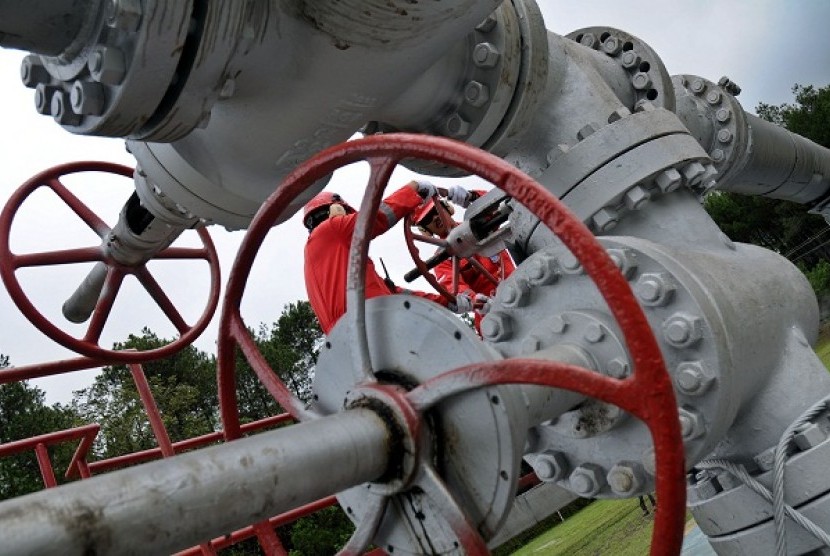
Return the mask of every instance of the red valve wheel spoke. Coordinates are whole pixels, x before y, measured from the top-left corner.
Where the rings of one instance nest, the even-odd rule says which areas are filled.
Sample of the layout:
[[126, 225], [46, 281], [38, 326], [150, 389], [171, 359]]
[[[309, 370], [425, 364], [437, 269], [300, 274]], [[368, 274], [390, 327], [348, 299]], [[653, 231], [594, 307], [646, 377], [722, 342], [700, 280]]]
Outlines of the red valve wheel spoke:
[[[61, 345], [88, 357], [109, 363], [139, 363], [170, 356], [193, 342], [207, 327], [218, 304], [220, 288], [219, 260], [209, 233], [203, 229], [196, 230], [202, 244], [201, 248], [169, 247], [157, 255], [155, 259], [200, 259], [208, 262], [211, 285], [203, 312], [193, 326], [188, 326], [166, 294], [142, 264], [130, 267], [120, 265], [109, 259], [101, 246], [63, 249], [51, 251], [23, 254], [12, 253], [10, 247], [11, 225], [20, 208], [33, 192], [42, 187], [50, 188], [73, 212], [101, 238], [105, 238], [111, 230], [97, 214], [65, 186], [61, 178], [68, 175], [97, 172], [129, 178], [133, 177], [133, 169], [113, 163], [85, 161], [59, 165], [38, 174], [23, 184], [10, 198], [0, 214], [0, 277], [17, 307], [41, 332]], [[16, 270], [29, 267], [43, 267], [92, 262], [106, 268], [104, 287], [94, 309], [83, 337], [73, 336], [44, 316], [30, 300], [19, 283]], [[179, 332], [180, 337], [163, 347], [145, 351], [106, 349], [98, 344], [126, 274], [134, 274]]]
[[99, 237], [103, 238], [110, 230], [109, 226], [84, 203], [65, 187], [58, 177], [54, 176], [50, 176], [42, 183], [54, 191], [74, 213], [90, 227]]
[[[257, 214], [242, 244], [228, 286], [220, 329], [220, 383], [224, 384], [223, 419], [232, 420], [236, 404], [233, 389], [233, 347], [238, 343], [244, 349], [257, 350], [253, 342], [242, 345], [242, 335], [248, 335], [237, 312], [253, 260], [266, 235], [296, 196], [342, 166], [368, 160], [372, 167], [372, 177], [362, 203], [352, 244], [347, 293], [348, 315], [361, 344], [366, 335], [364, 281], [371, 224], [394, 165], [404, 158], [427, 160], [454, 167], [485, 179], [526, 207], [564, 243], [595, 283], [622, 331], [633, 362], [634, 372], [625, 380], [611, 379], [585, 369], [531, 360], [511, 360], [452, 371], [429, 381], [407, 395], [415, 406], [427, 407], [452, 393], [489, 385], [517, 383], [556, 385], [610, 402], [640, 417], [647, 424], [655, 444], [658, 495], [661, 501], [652, 538], [651, 554], [676, 554], [681, 546], [685, 511], [684, 454], [672, 385], [650, 326], [629, 285], [593, 234], [554, 196], [528, 176], [501, 159], [470, 146], [449, 139], [409, 134], [385, 134], [340, 144], [318, 154], [289, 174]], [[469, 554], [487, 550], [456, 504], [451, 505], [445, 516]], [[372, 378], [367, 345], [361, 345], [355, 357], [358, 377]], [[434, 487], [433, 499], [442, 499], [444, 486], [438, 476], [431, 477], [428, 486]], [[266, 367], [256, 371], [262, 380], [273, 373]], [[408, 245], [414, 250], [414, 235], [409, 233]], [[255, 365], [255, 353], [245, 355]], [[430, 274], [422, 262], [425, 279]]]

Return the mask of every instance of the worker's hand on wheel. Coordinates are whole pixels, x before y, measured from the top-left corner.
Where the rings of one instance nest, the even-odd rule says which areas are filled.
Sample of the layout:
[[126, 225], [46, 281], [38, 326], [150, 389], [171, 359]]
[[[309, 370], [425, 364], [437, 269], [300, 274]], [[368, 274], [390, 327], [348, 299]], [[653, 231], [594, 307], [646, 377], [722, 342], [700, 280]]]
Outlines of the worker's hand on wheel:
[[424, 180], [414, 180], [417, 185], [417, 192], [419, 196], [425, 199], [435, 196], [437, 193], [437, 189], [435, 185], [428, 181]]
[[452, 185], [448, 190], [447, 199], [453, 203], [466, 209], [474, 199], [474, 195], [469, 191], [458, 185]]
[[478, 313], [482, 315], [486, 315], [490, 311], [492, 304], [492, 299], [484, 294], [476, 294], [475, 299], [475, 309]]
[[458, 314], [463, 314], [472, 311], [475, 307], [475, 300], [474, 295], [470, 292], [464, 292], [455, 296], [455, 303], [450, 303], [448, 306], [449, 309]]

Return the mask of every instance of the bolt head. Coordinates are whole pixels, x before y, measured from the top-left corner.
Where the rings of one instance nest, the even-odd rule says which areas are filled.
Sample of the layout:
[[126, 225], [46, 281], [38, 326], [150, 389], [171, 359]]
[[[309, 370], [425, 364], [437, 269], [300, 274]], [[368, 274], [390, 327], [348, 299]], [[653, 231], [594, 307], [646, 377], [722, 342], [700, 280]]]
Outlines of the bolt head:
[[112, 47], [100, 46], [91, 52], [88, 61], [88, 68], [93, 79], [101, 83], [108, 85], [116, 85], [120, 84], [124, 77], [126, 69], [125, 61], [123, 53], [119, 49]]
[[606, 331], [604, 326], [598, 323], [592, 322], [587, 325], [585, 330], [583, 336], [588, 342], [593, 343], [599, 343], [604, 339], [606, 335]]
[[733, 135], [731, 131], [727, 129], [721, 129], [717, 134], [717, 138], [720, 143], [727, 144], [731, 142], [733, 138]]
[[541, 255], [528, 262], [527, 276], [531, 284], [536, 286], [550, 284], [556, 282], [559, 276], [556, 265], [556, 260], [548, 255]]
[[568, 326], [567, 322], [562, 315], [554, 315], [549, 321], [550, 330], [556, 334], [560, 334], [564, 333]]
[[500, 58], [500, 54], [497, 48], [492, 44], [487, 42], [483, 42], [475, 45], [473, 52], [473, 60], [476, 66], [483, 68], [492, 68], [496, 66]]
[[722, 162], [725, 158], [725, 152], [721, 149], [714, 149], [710, 154], [710, 158], [715, 162], [717, 163]]
[[625, 378], [630, 375], [630, 368], [628, 362], [621, 358], [615, 358], [607, 363], [606, 371], [609, 376], [620, 379]]
[[643, 72], [637, 72], [632, 78], [632, 84], [636, 90], [643, 90], [647, 89], [651, 87], [652, 83], [651, 79], [647, 73]]
[[627, 51], [622, 54], [621, 63], [625, 69], [631, 69], [639, 65], [641, 60], [640, 56], [633, 51]]
[[705, 167], [698, 162], [693, 162], [686, 165], [681, 171], [681, 172], [689, 185], [697, 185], [702, 179], [706, 171]]
[[701, 340], [702, 336], [702, 319], [685, 313], [676, 313], [665, 320], [662, 327], [665, 340], [671, 345], [678, 348], [686, 348], [695, 344]]
[[667, 273], [645, 273], [639, 277], [637, 282], [634, 287], [634, 291], [643, 304], [652, 307], [665, 305], [670, 301], [676, 289], [674, 282]]
[[562, 453], [551, 450], [547, 450], [536, 457], [533, 463], [534, 471], [541, 480], [546, 481], [556, 481], [562, 479], [567, 474], [569, 466], [567, 460]]
[[452, 137], [463, 137], [469, 134], [470, 127], [470, 123], [457, 113], [450, 116], [447, 120], [445, 126], [447, 134]]
[[663, 193], [668, 193], [677, 189], [682, 184], [682, 176], [676, 169], [671, 168], [660, 173], [655, 179], [655, 183]]
[[606, 250], [609, 256], [626, 279], [630, 279], [638, 266], [635, 253], [628, 249], [622, 249], [613, 248]]
[[51, 104], [51, 113], [54, 118], [59, 124], [72, 126], [80, 123], [81, 118], [71, 110], [66, 94], [62, 90], [58, 90], [52, 95]]
[[593, 215], [591, 222], [594, 228], [600, 233], [605, 233], [610, 231], [615, 228], [619, 221], [619, 214], [613, 209], [606, 207], [601, 209]]
[[52, 115], [51, 106], [53, 96], [56, 92], [61, 90], [59, 87], [41, 83], [35, 89], [35, 106], [38, 113], [45, 115]]
[[39, 56], [33, 55], [28, 55], [22, 60], [20, 68], [20, 74], [22, 82], [27, 88], [36, 88], [40, 83], [48, 84], [51, 78], [50, 74], [41, 61]]
[[614, 465], [608, 473], [606, 478], [609, 486], [614, 493], [621, 495], [630, 495], [637, 491], [643, 484], [641, 467], [639, 465], [623, 463]]
[[589, 48], [595, 48], [598, 46], [598, 42], [597, 38], [594, 34], [589, 32], [582, 35], [580, 40], [580, 44]]
[[705, 425], [702, 418], [695, 410], [688, 408], [681, 408], [679, 411], [679, 417], [681, 432], [684, 441], [692, 440], [699, 437], [705, 433]]
[[491, 341], [501, 341], [509, 339], [512, 335], [513, 329], [512, 324], [512, 320], [506, 313], [498, 312], [489, 312], [481, 322], [481, 331], [484, 338]]
[[482, 83], [472, 80], [465, 86], [464, 93], [465, 101], [469, 104], [475, 107], [481, 107], [489, 101], [489, 87]]
[[501, 302], [508, 307], [519, 307], [524, 305], [527, 298], [528, 291], [528, 286], [518, 279], [513, 281], [504, 283], [499, 296]]
[[577, 132], [577, 137], [579, 141], [583, 140], [594, 133], [599, 130], [600, 126], [592, 122], [590, 122], [587, 124]]
[[621, 42], [618, 38], [611, 36], [606, 39], [602, 44], [602, 50], [607, 54], [612, 56], [618, 54], [622, 48]]
[[718, 122], [723, 123], [727, 123], [731, 119], [732, 113], [728, 108], [719, 108], [716, 113], [716, 118]]
[[73, 111], [77, 114], [90, 115], [100, 115], [104, 112], [105, 104], [104, 88], [100, 83], [78, 80], [73, 83], [70, 93], [70, 99]]
[[622, 119], [630, 115], [631, 111], [625, 107], [619, 107], [612, 112], [609, 116], [607, 120], [609, 124], [613, 123]]
[[676, 387], [678, 391], [684, 394], [694, 396], [698, 396], [703, 394], [708, 390], [714, 379], [709, 370], [699, 361], [688, 361], [680, 364], [675, 372], [674, 381]]
[[722, 100], [722, 95], [720, 91], [714, 90], [710, 90], [706, 95], [706, 99], [707, 103], [713, 106], [720, 104]]
[[701, 79], [694, 79], [690, 85], [690, 89], [694, 94], [699, 95], [703, 94], [706, 90], [707, 87], [705, 82]]
[[640, 186], [636, 185], [627, 191], [624, 197], [624, 203], [629, 210], [638, 210], [645, 206], [650, 199], [651, 195], [647, 190]]
[[497, 20], [494, 14], [489, 14], [483, 21], [477, 25], [475, 29], [483, 33], [487, 33], [491, 31], [496, 26]]
[[605, 484], [605, 478], [601, 468], [597, 465], [593, 464], [583, 464], [574, 469], [569, 478], [569, 485], [571, 490], [585, 497], [589, 497], [598, 493]]

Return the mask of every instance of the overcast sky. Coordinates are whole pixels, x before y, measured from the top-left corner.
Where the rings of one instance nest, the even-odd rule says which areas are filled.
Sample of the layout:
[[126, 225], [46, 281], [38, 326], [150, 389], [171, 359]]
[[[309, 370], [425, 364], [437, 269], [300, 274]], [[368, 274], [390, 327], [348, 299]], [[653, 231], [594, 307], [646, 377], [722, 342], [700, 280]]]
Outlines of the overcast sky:
[[[539, 0], [549, 30], [563, 35], [585, 26], [613, 26], [635, 35], [652, 46], [672, 74], [694, 74], [716, 81], [725, 74], [744, 89], [738, 99], [752, 113], [759, 101], [776, 104], [792, 101], [791, 87], [796, 83], [824, 86], [830, 83], [830, 0], [682, 0], [662, 2], [604, 0], [574, 2]], [[19, 63], [25, 53], [0, 49], [0, 79], [4, 84], [2, 96], [5, 113], [0, 134], [0, 205], [30, 176], [55, 164], [77, 160], [102, 160], [133, 165], [120, 140], [73, 136], [34, 110], [33, 93], [19, 83]], [[259, 256], [244, 300], [243, 315], [249, 325], [274, 322], [285, 304], [306, 297], [302, 281], [302, 248], [306, 235], [296, 217], [270, 234], [266, 250]], [[45, 192], [23, 207], [13, 229], [13, 251], [23, 253], [95, 245], [98, 239]], [[70, 352], [52, 343], [23, 318], [3, 288], [0, 292], [0, 350], [17, 366], [74, 357]], [[120, 339], [146, 325], [163, 336], [172, 336], [172, 328], [138, 288], [127, 284], [123, 290], [106, 330], [103, 342]], [[207, 294], [205, 265], [197, 263], [163, 263], [150, 267], [191, 323], [198, 316]], [[49, 317], [60, 321], [60, 306], [85, 272], [83, 268], [55, 267], [21, 272], [19, 278], [39, 308]], [[103, 180], [88, 180], [75, 186], [71, 179], [65, 181], [111, 226], [117, 219], [117, 213], [132, 190], [129, 179], [111, 178]], [[94, 371], [35, 382], [47, 391], [48, 402], [69, 401], [72, 391], [87, 384]], [[397, 278], [411, 266], [400, 254], [400, 227], [372, 247], [374, 258], [382, 257]], [[210, 229], [222, 259], [223, 284], [227, 278], [242, 232], [229, 233], [219, 228]], [[328, 188], [337, 190], [357, 205], [362, 187], [353, 177], [336, 176]], [[214, 323], [197, 343], [198, 348], [213, 352], [217, 331]], [[67, 330], [79, 336], [85, 328], [68, 326]], [[402, 172], [392, 183], [402, 183], [408, 176]]]

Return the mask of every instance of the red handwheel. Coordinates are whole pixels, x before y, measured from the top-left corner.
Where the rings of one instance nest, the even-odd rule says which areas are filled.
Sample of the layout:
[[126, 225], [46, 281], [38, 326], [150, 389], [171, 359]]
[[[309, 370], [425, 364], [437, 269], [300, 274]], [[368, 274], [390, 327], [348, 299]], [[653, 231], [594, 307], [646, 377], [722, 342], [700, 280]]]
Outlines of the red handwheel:
[[[323, 151], [290, 173], [259, 211], [243, 241], [229, 281], [220, 326], [219, 349], [220, 401], [227, 435], [232, 439], [240, 435], [235, 395], [234, 356], [237, 345], [276, 400], [299, 420], [314, 418], [268, 366], [248, 332], [238, 308], [255, 257], [265, 237], [297, 195], [340, 167], [361, 161], [369, 162], [371, 172], [353, 237], [347, 281], [347, 312], [343, 317], [350, 332], [351, 367], [357, 386], [367, 392], [376, 392], [379, 400], [399, 413], [410, 441], [417, 436], [426, 411], [436, 408], [443, 400], [461, 393], [502, 384], [533, 384], [571, 390], [615, 405], [646, 423], [655, 445], [656, 490], [662, 506], [656, 517], [650, 554], [674, 555], [680, 552], [685, 516], [684, 453], [674, 392], [655, 337], [625, 278], [592, 233], [555, 197], [534, 180], [505, 161], [479, 149], [449, 139], [411, 134], [384, 134], [344, 143]], [[567, 364], [529, 359], [508, 359], [464, 366], [439, 375], [404, 393], [378, 381], [371, 361], [366, 322], [364, 283], [371, 225], [393, 170], [403, 159], [418, 159], [450, 166], [485, 179], [527, 208], [565, 244], [595, 283], [623, 333], [635, 369], [628, 378], [618, 379]], [[402, 482], [415, 485], [436, 503], [465, 554], [486, 554], [486, 545], [432, 464], [421, 455]], [[343, 554], [358, 554], [370, 542], [379, 526], [391, 494], [387, 492], [374, 499]]]
[[[12, 195], [0, 215], [0, 276], [13, 301], [22, 313], [42, 332], [51, 339], [69, 349], [86, 356], [108, 362], [139, 363], [172, 355], [193, 342], [204, 330], [210, 321], [218, 304], [220, 275], [218, 258], [212, 240], [204, 228], [196, 230], [203, 246], [196, 248], [169, 247], [159, 252], [154, 258], [170, 260], [203, 260], [208, 263], [211, 280], [210, 290], [204, 310], [194, 324], [188, 324], [144, 263], [133, 266], [123, 265], [112, 259], [101, 245], [22, 254], [11, 252], [10, 235], [13, 221], [22, 205], [32, 193], [42, 187], [50, 189], [90, 228], [105, 242], [111, 230], [100, 217], [66, 187], [60, 179], [71, 174], [98, 172], [131, 178], [134, 169], [113, 163], [89, 161], [69, 163], [53, 167], [32, 177]], [[56, 266], [75, 263], [98, 263], [105, 271], [102, 291], [93, 310], [85, 333], [80, 337], [72, 335], [44, 316], [31, 301], [22, 288], [16, 272], [23, 268]], [[180, 337], [163, 347], [145, 351], [124, 351], [104, 348], [100, 344], [100, 338], [126, 275], [133, 275], [144, 288], [177, 330]]]
[[[451, 302], [455, 302], [455, 297], [458, 293], [459, 276], [461, 272], [461, 265], [465, 263], [475, 269], [492, 284], [494, 291], [503, 277], [504, 273], [503, 267], [498, 276], [493, 275], [490, 271], [485, 268], [473, 257], [461, 257], [447, 254], [448, 240], [412, 231], [413, 223], [411, 215], [407, 215], [404, 221], [404, 236], [408, 251], [414, 263], [417, 274], [421, 276], [441, 295]], [[439, 260], [451, 260], [453, 272], [453, 279], [450, 288], [444, 287], [429, 270], [441, 261]], [[433, 200], [437, 215], [443, 223], [446, 230], [450, 230], [454, 224], [452, 216], [437, 196]], [[427, 244], [436, 246], [439, 250], [428, 260], [434, 262], [434, 264], [424, 260], [420, 254], [417, 243]], [[406, 281], [411, 281], [415, 278], [412, 271], [405, 276]]]

